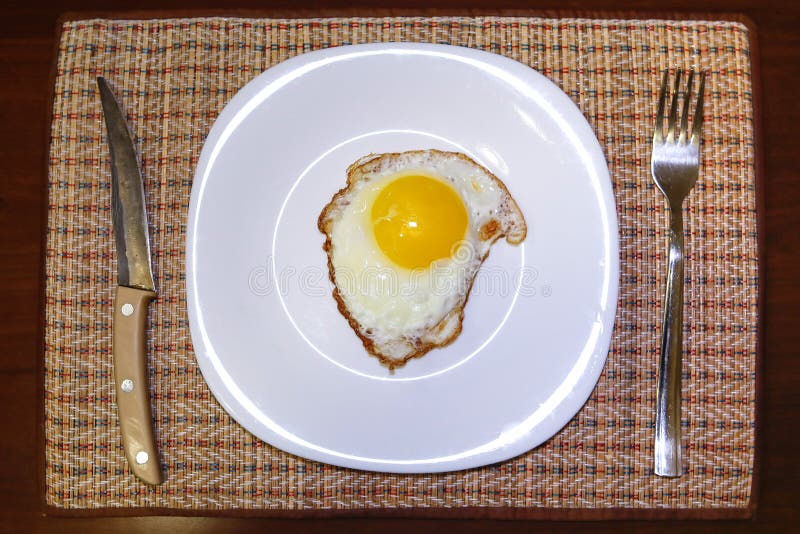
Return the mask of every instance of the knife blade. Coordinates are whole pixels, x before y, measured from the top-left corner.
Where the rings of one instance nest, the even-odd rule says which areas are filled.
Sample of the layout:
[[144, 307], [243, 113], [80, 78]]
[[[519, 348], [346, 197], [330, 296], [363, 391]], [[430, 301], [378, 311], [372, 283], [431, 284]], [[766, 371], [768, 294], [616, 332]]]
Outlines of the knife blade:
[[143, 180], [137, 160], [134, 144], [124, 115], [109, 85], [104, 78], [98, 77], [97, 81], [105, 120], [112, 172], [112, 220], [117, 254], [118, 278], [113, 314], [113, 363], [117, 405], [123, 446], [131, 471], [145, 483], [155, 485], [163, 482], [154, 436], [147, 379], [146, 322], [149, 302], [156, 296], [151, 264], [151, 258]]

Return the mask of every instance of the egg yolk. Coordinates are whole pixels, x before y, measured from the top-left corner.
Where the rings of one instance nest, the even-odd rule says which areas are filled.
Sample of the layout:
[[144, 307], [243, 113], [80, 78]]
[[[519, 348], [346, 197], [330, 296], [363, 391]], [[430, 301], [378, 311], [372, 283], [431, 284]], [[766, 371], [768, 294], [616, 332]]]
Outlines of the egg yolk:
[[452, 256], [455, 245], [465, 237], [468, 220], [467, 210], [461, 198], [453, 187], [439, 179], [424, 175], [410, 174], [396, 179], [387, 184], [376, 197], [371, 210], [371, 219], [376, 240], [383, 253], [396, 264], [409, 269], [428, 268], [433, 261]]

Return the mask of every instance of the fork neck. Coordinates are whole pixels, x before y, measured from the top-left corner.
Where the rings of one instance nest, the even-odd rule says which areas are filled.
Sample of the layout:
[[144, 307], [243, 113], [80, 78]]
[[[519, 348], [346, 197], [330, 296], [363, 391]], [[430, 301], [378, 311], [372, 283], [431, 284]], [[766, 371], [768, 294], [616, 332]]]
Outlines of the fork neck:
[[670, 228], [673, 232], [679, 230], [682, 237], [683, 217], [682, 208], [681, 204], [674, 205], [673, 203], [670, 203]]
[[683, 198], [678, 202], [669, 202], [670, 216], [671, 221], [678, 219], [682, 220], [683, 216], [682, 211]]
[[683, 226], [683, 216], [681, 206], [676, 207], [671, 206], [670, 210], [669, 247], [669, 254], [671, 267], [678, 268], [681, 272], [682, 279], [683, 248], [684, 244]]

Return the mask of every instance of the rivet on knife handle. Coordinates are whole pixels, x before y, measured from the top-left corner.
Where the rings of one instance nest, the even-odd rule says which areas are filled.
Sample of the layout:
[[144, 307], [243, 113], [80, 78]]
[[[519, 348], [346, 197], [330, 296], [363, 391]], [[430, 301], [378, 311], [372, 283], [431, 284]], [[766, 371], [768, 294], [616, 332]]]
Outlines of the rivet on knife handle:
[[144, 482], [155, 485], [162, 482], [160, 467], [154, 436], [147, 379], [145, 330], [148, 304], [157, 294], [151, 291], [121, 286], [117, 288], [114, 305], [113, 338], [114, 378], [123, 445], [131, 471]]

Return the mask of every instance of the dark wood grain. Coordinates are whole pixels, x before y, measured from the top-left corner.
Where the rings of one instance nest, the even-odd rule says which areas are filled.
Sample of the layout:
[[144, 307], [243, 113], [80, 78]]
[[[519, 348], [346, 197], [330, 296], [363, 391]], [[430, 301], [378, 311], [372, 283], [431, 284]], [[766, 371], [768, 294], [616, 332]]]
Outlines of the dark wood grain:
[[[759, 37], [763, 173], [764, 270], [767, 296], [763, 305], [764, 344], [763, 385], [759, 411], [759, 506], [752, 521], [613, 521], [576, 523], [461, 521], [432, 521], [387, 519], [287, 520], [164, 517], [122, 518], [55, 518], [43, 516], [38, 475], [37, 418], [40, 395], [37, 378], [42, 368], [40, 341], [44, 219], [46, 204], [46, 147], [51, 65], [53, 61], [57, 20], [62, 11], [93, 12], [113, 10], [218, 10], [221, 6], [205, 0], [117, 0], [112, 4], [99, 0], [75, 0], [67, 6], [53, 0], [42, 2], [6, 0], [0, 8], [0, 237], [0, 382], [0, 404], [6, 420], [0, 443], [0, 532], [50, 532], [93, 531], [160, 532], [164, 531], [233, 532], [254, 529], [281, 532], [359, 531], [388, 533], [452, 530], [463, 532], [521, 532], [567, 530], [661, 532], [794, 532], [800, 522], [800, 492], [798, 488], [800, 456], [794, 430], [800, 423], [800, 329], [796, 325], [800, 300], [797, 251], [800, 247], [800, 176], [798, 171], [800, 108], [797, 95], [800, 84], [800, 3], [795, 0], [681, 0], [656, 2], [652, 0], [616, 0], [508, 1], [492, 5], [486, 0], [398, 0], [396, 9], [381, 12], [399, 14], [436, 13], [440, 14], [501, 13], [500, 7], [513, 12], [578, 9], [587, 12], [629, 10], [671, 12], [684, 16], [689, 12], [739, 12], [754, 21]], [[281, 16], [312, 16], [316, 14], [367, 14], [380, 3], [361, 0], [305, 2], [301, 11], [292, 1], [240, 0], [235, 7]]]

